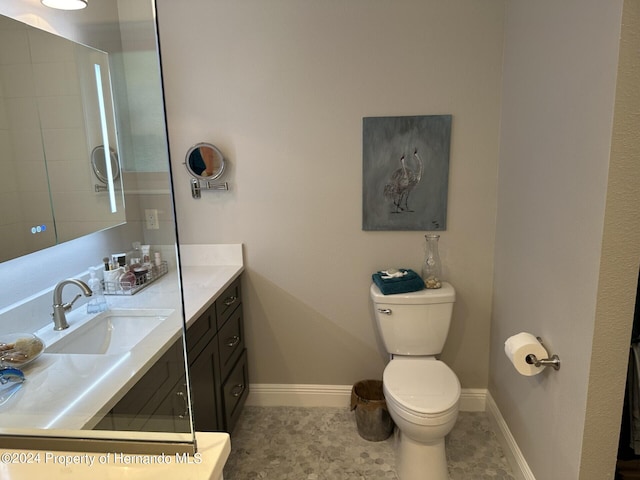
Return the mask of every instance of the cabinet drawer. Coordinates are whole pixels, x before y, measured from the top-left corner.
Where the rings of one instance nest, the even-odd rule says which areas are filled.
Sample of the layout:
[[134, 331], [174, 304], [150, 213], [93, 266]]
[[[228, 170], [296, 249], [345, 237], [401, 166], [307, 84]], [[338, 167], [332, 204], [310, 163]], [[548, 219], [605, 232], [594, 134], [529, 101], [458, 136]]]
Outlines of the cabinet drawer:
[[223, 403], [225, 426], [227, 432], [231, 433], [238, 419], [249, 392], [249, 385], [246, 350], [244, 350], [223, 386]]
[[186, 337], [187, 351], [190, 356], [196, 357], [206, 346], [216, 333], [217, 329], [216, 320], [216, 307], [214, 302], [195, 322], [193, 322], [187, 330]]
[[217, 319], [217, 326], [218, 330], [221, 328], [229, 317], [241, 302], [241, 294], [240, 279], [238, 278], [221, 294], [215, 302], [216, 315]]
[[112, 409], [113, 420], [115, 429], [120, 430], [140, 430], [142, 426], [158, 407], [158, 406], [171, 391], [174, 387], [184, 377], [184, 359], [181, 341], [176, 341], [167, 351], [147, 372]]
[[220, 377], [223, 382], [244, 350], [244, 334], [243, 327], [242, 306], [240, 305], [231, 315], [229, 319], [220, 330], [218, 334], [219, 352], [219, 359]]
[[140, 431], [166, 432], [189, 433], [191, 430], [191, 426], [187, 396], [187, 387], [185, 377], [182, 377], [181, 381], [177, 383], [165, 398], [142, 426]]

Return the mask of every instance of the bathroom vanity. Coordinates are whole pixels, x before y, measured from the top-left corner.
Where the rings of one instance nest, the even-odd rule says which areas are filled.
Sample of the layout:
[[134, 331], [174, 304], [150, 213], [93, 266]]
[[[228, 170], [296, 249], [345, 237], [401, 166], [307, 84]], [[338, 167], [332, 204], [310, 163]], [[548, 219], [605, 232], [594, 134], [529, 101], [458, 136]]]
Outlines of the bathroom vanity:
[[[192, 394], [191, 398], [196, 431], [232, 431], [248, 395], [248, 375], [242, 309], [240, 277], [232, 278], [232, 283], [221, 291], [211, 291], [211, 304], [204, 307], [205, 311], [187, 322], [186, 346]], [[184, 361], [182, 339], [177, 339], [148, 370], [145, 374], [94, 428], [112, 430], [190, 432], [187, 386], [183, 366]], [[188, 266], [183, 271], [183, 278], [189, 283], [191, 270]], [[218, 271], [217, 267], [213, 266], [202, 270]]]
[[[145, 322], [152, 317], [158, 324], [128, 351], [111, 354], [47, 352], [25, 368], [28, 378], [10, 415], [0, 416], [0, 430], [11, 432], [12, 427], [24, 426], [25, 421], [34, 422], [33, 411], [39, 411], [38, 426], [59, 429], [95, 429], [114, 428], [131, 431], [134, 436], [142, 427], [146, 431], [190, 432], [183, 364], [181, 312], [168, 308], [176, 299], [177, 271], [170, 273], [134, 296], [109, 297], [111, 312], [121, 316], [131, 313], [135, 322]], [[232, 431], [248, 394], [248, 375], [242, 313], [241, 275], [243, 270], [242, 245], [181, 246], [182, 272], [181, 282], [187, 331], [186, 339], [193, 397], [192, 401], [198, 450], [203, 456], [203, 463], [187, 470], [188, 475], [176, 468], [176, 473], [186, 478], [219, 478], [230, 451], [229, 436], [213, 432]], [[25, 465], [7, 467], [8, 479], [33, 478], [34, 470]], [[67, 315], [72, 333], [87, 314], [79, 307]], [[52, 322], [42, 334], [49, 344], [67, 332], [54, 332]], [[134, 478], [138, 471], [124, 465], [123, 478]], [[112, 464], [104, 467], [104, 478], [110, 478], [118, 467]], [[91, 478], [103, 478], [97, 470], [91, 470]], [[86, 465], [74, 466], [80, 473]]]
[[[241, 245], [207, 246], [186, 245], [182, 247], [183, 256], [182, 279], [187, 331], [186, 336], [187, 357], [192, 394], [191, 400], [196, 431], [232, 431], [248, 395], [247, 355], [245, 346], [240, 275], [243, 269]], [[184, 360], [182, 340], [180, 336], [165, 349], [162, 355], [113, 407], [94, 428], [112, 430], [190, 432], [187, 385], [183, 367]], [[200, 252], [194, 257], [189, 252]], [[197, 260], [198, 265], [190, 265]]]
[[[110, 310], [95, 317], [88, 316], [83, 305], [66, 314], [71, 327], [61, 332], [53, 331], [53, 321], [36, 332], [46, 345], [45, 353], [24, 368], [27, 381], [11, 400], [11, 415], [0, 415], [0, 431], [10, 433], [15, 429], [34, 428], [62, 430], [112, 429], [138, 431], [148, 428], [152, 431], [189, 432], [182, 341], [183, 325], [181, 311], [171, 307], [181, 303], [176, 272], [174, 268], [164, 277], [135, 295], [109, 297]], [[188, 358], [191, 368], [194, 393], [196, 430], [209, 431], [231, 430], [248, 394], [240, 279], [243, 268], [241, 245], [217, 245], [213, 246], [183, 246], [182, 286], [187, 333]], [[102, 315], [111, 316], [110, 321], [128, 322], [136, 326], [127, 331], [117, 327], [106, 334], [113, 345], [106, 350], [94, 350], [83, 330]], [[210, 253], [197, 255], [194, 261], [189, 253], [191, 248]], [[165, 421], [178, 422], [170, 426]]]

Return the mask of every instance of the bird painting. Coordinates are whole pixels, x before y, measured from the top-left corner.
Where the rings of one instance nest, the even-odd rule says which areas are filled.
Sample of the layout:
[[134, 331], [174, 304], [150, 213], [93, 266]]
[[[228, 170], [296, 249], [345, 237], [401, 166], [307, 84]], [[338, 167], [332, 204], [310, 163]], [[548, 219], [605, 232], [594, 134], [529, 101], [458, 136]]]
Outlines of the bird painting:
[[409, 206], [409, 196], [411, 192], [418, 184], [421, 180], [424, 168], [424, 164], [418, 153], [417, 149], [414, 149], [413, 157], [415, 160], [417, 172], [408, 167], [404, 154], [400, 159], [401, 166], [391, 174], [389, 182], [384, 187], [384, 197], [393, 203], [394, 209], [392, 213], [414, 212]]
[[362, 152], [363, 156], [362, 197], [362, 228], [366, 231], [418, 230], [425, 231], [446, 230], [449, 164], [452, 115], [416, 115], [418, 116], [363, 117]]

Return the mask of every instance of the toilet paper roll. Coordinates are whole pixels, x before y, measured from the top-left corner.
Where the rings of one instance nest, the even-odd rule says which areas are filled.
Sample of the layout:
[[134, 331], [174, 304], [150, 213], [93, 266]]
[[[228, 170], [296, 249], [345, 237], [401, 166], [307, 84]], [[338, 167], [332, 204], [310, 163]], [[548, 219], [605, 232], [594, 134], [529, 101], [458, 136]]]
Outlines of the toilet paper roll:
[[544, 347], [533, 334], [522, 332], [508, 338], [505, 342], [505, 351], [506, 355], [520, 374], [527, 376], [531, 376], [536, 375], [543, 371], [544, 367], [538, 367], [527, 362], [527, 356], [531, 354], [535, 355], [537, 359], [544, 359], [548, 358], [548, 353]]

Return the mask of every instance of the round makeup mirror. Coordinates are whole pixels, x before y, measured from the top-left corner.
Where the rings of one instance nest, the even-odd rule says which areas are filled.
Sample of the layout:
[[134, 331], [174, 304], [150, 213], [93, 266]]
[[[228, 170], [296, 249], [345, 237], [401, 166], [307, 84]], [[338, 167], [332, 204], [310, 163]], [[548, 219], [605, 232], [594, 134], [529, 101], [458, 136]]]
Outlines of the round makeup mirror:
[[[93, 171], [99, 181], [106, 185], [108, 182], [108, 174], [104, 146], [101, 145], [94, 148], [91, 154], [91, 159]], [[120, 173], [119, 164], [117, 155], [114, 149], [110, 147], [110, 155], [111, 169], [113, 180], [118, 180]]]
[[211, 144], [202, 142], [191, 147], [186, 154], [185, 165], [190, 174], [198, 179], [213, 180], [218, 178], [223, 174], [225, 166], [225, 160], [222, 154], [218, 148]]

